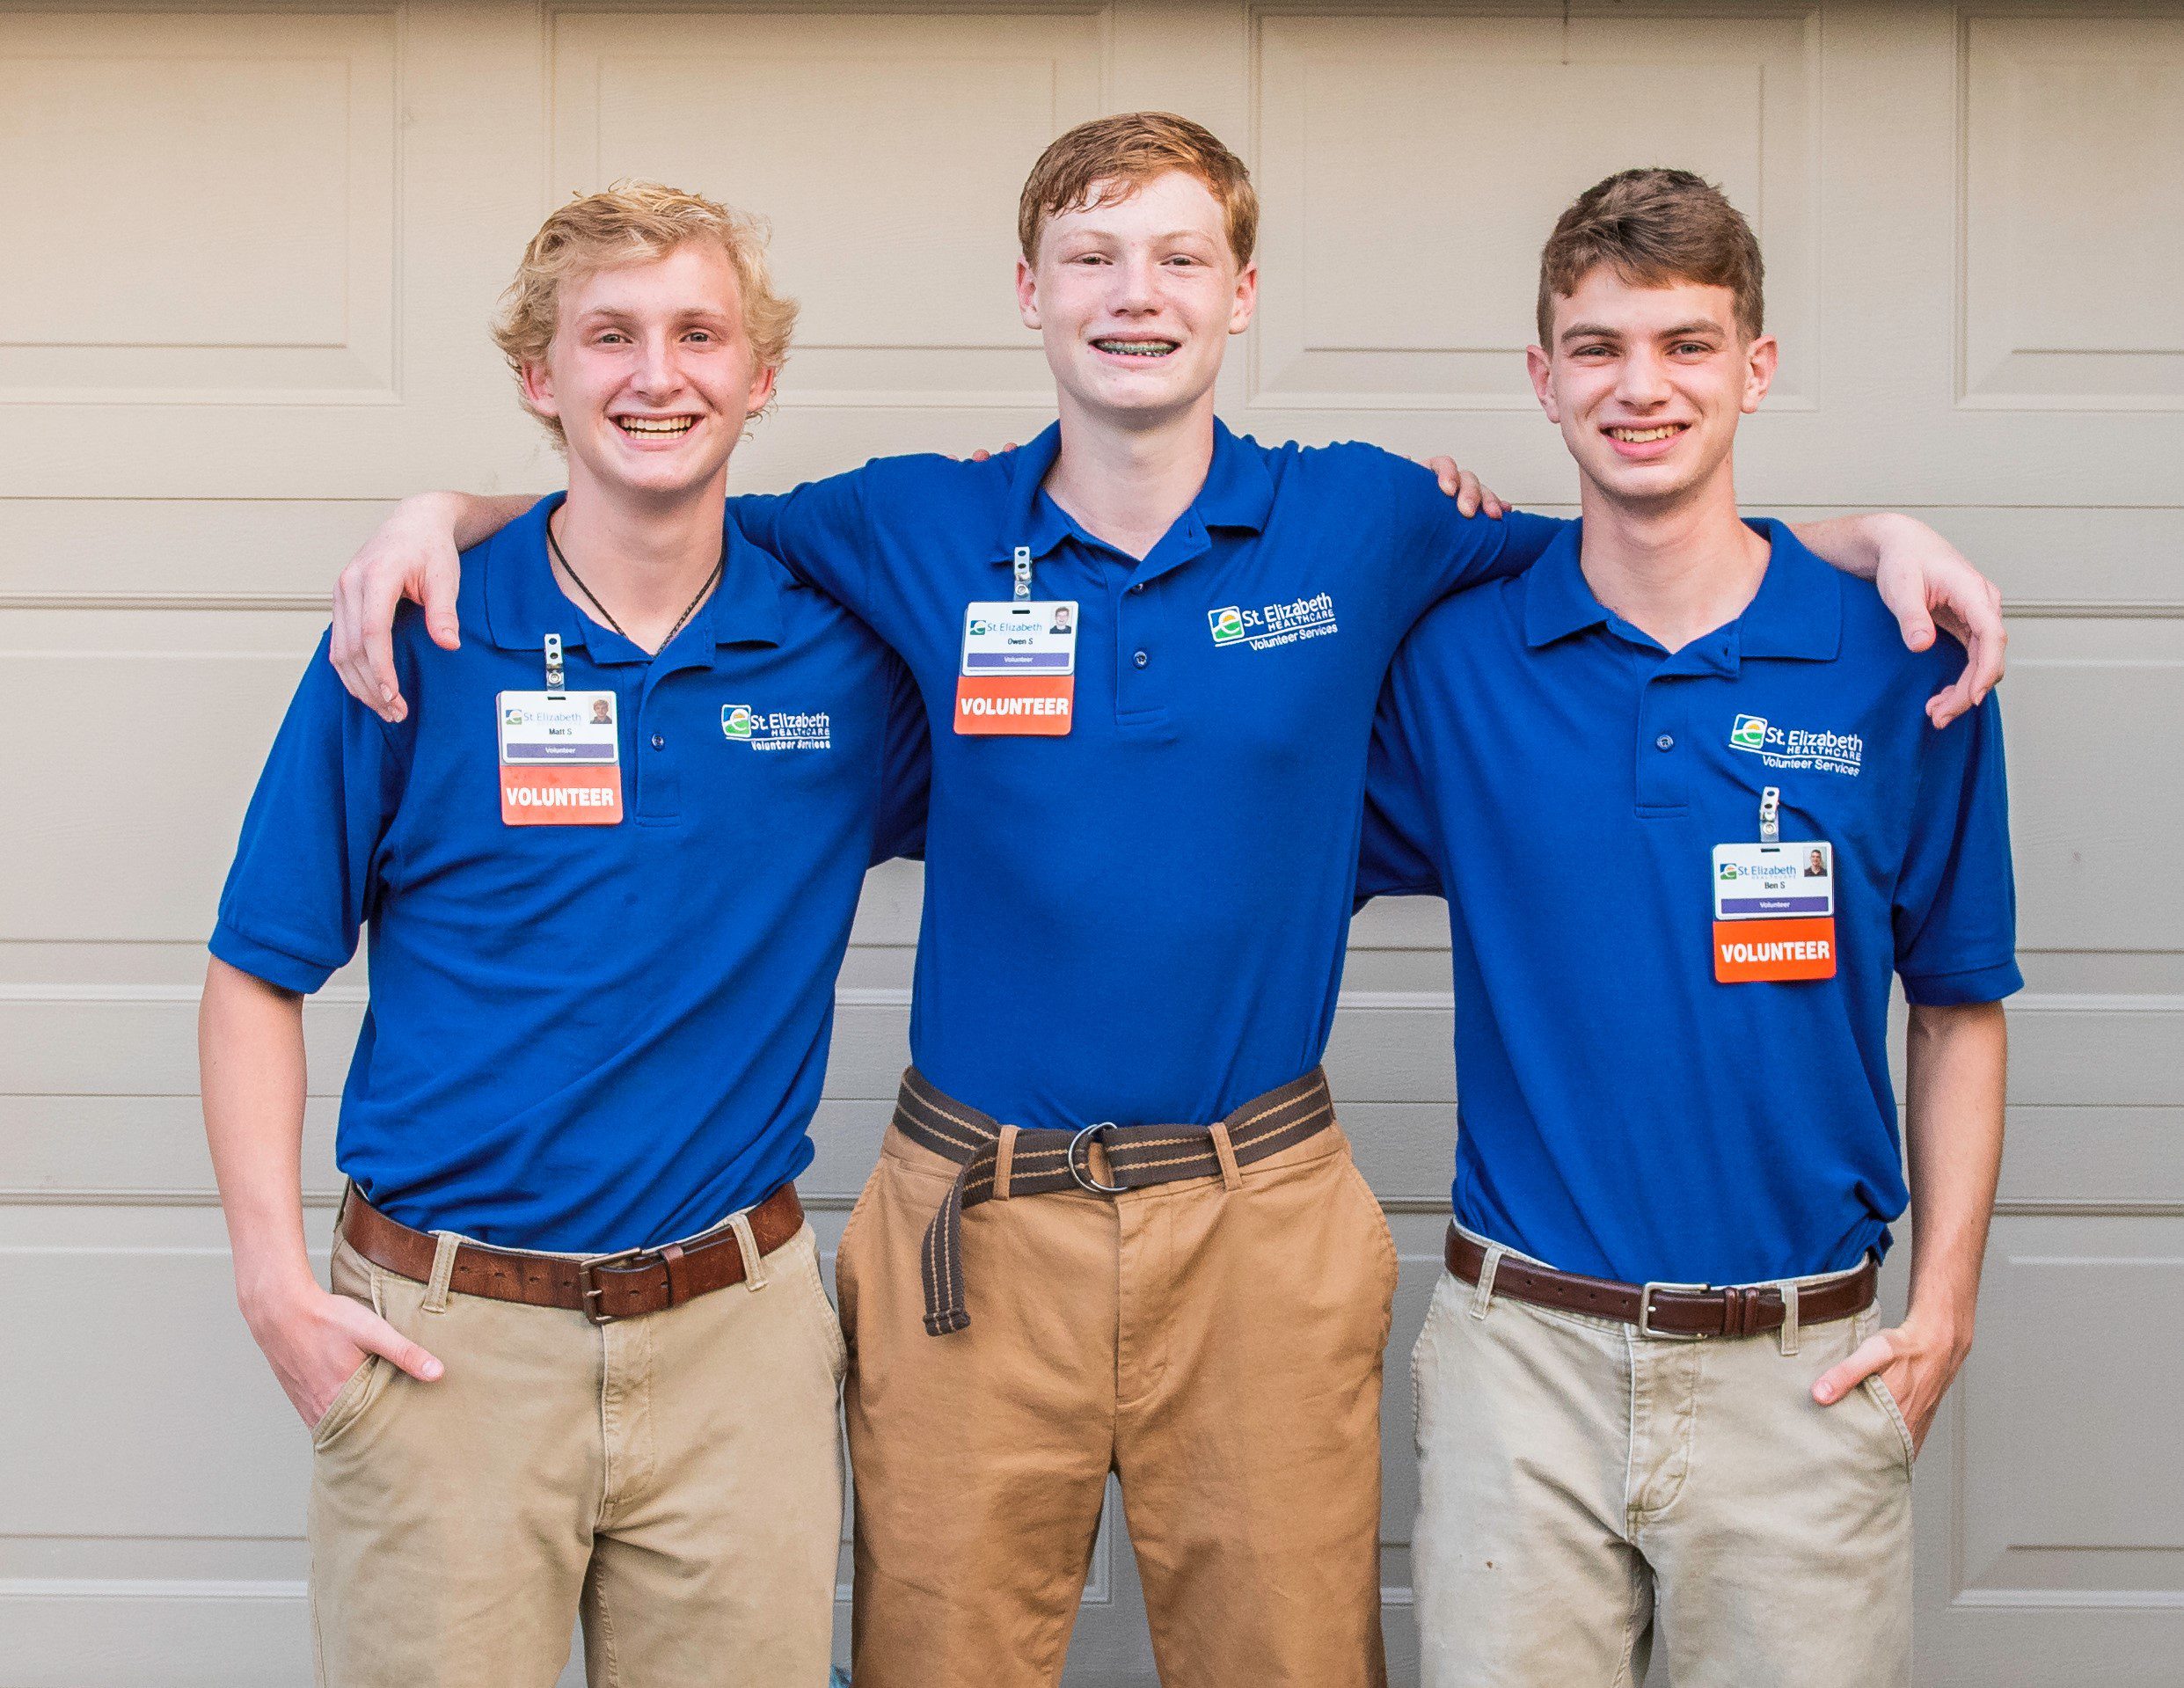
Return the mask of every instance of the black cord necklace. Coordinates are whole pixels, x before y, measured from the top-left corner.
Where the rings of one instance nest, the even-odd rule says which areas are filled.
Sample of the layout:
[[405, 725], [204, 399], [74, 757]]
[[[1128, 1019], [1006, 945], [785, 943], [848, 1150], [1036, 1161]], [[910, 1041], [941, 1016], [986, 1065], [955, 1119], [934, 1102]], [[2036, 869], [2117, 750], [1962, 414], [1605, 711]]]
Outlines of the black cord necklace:
[[[595, 610], [610, 628], [632, 644], [636, 643], [571, 566], [548, 522], [547, 537], [553, 557]], [[665, 649], [686, 624], [696, 609], [721, 579], [725, 563], [725, 547], [712, 572], [661, 642], [659, 649]]]

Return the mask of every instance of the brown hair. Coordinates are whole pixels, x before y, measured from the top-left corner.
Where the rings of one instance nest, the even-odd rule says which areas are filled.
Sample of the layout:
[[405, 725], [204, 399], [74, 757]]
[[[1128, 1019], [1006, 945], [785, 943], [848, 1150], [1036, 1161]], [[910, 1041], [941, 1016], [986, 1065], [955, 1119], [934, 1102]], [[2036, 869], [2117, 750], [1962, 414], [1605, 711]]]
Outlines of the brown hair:
[[[492, 327], [493, 340], [519, 376], [526, 365], [542, 364], [558, 325], [562, 289], [609, 267], [656, 260], [689, 242], [712, 243], [727, 257], [736, 274], [746, 333], [760, 368], [778, 369], [785, 362], [797, 313], [796, 303], [774, 291], [766, 259], [766, 227], [762, 220], [698, 195], [648, 182], [624, 180], [600, 193], [577, 197], [549, 216], [528, 246]], [[559, 420], [532, 412], [558, 440], [563, 436]]]
[[1120, 202], [1155, 177], [1177, 170], [1202, 180], [1223, 207], [1228, 242], [1239, 267], [1248, 266], [1254, 252], [1260, 207], [1245, 164], [1204, 127], [1171, 113], [1139, 112], [1107, 116], [1081, 123], [1055, 140], [1042, 153], [1026, 180], [1019, 201], [1018, 231], [1025, 261], [1034, 263], [1040, 233], [1047, 219], [1062, 213]]
[[1749, 342], [1762, 332], [1764, 267], [1759, 245], [1749, 223], [1719, 188], [1688, 171], [1649, 167], [1620, 172], [1588, 188], [1559, 218], [1541, 254], [1537, 310], [1540, 346], [1551, 349], [1554, 302], [1574, 294], [1587, 273], [1603, 263], [1634, 287], [1662, 286], [1679, 281], [1727, 288], [1734, 294], [1736, 330]]

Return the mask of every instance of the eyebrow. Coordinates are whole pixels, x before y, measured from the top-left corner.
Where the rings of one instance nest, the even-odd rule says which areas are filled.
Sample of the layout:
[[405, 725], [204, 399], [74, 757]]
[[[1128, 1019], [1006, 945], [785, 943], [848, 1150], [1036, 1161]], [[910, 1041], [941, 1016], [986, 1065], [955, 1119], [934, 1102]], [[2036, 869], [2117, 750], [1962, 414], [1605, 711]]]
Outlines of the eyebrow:
[[[1722, 325], [1704, 319], [1697, 319], [1657, 332], [1655, 338], [1669, 339], [1698, 334], [1723, 335], [1727, 332]], [[1604, 325], [1577, 323], [1567, 327], [1557, 339], [1564, 343], [1574, 339], [1596, 337], [1619, 340], [1625, 337], [1621, 331]]]

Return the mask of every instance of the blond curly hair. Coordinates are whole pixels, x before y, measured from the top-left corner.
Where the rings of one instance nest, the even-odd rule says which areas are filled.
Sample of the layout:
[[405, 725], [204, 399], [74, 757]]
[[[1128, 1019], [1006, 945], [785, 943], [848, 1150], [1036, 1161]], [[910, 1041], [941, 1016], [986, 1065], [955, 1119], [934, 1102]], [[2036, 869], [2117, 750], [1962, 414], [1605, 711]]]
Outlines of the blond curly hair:
[[[773, 287], [766, 256], [767, 226], [762, 219], [694, 194], [646, 181], [621, 181], [599, 193], [578, 196], [550, 215], [530, 243], [493, 324], [493, 337], [520, 382], [524, 368], [542, 364], [558, 326], [562, 289], [607, 267], [659, 259], [686, 243], [712, 243], [727, 257], [737, 276], [745, 331], [760, 368], [778, 370], [786, 361], [799, 307]], [[559, 442], [564, 434], [559, 420], [539, 413], [525, 397], [524, 405]]]

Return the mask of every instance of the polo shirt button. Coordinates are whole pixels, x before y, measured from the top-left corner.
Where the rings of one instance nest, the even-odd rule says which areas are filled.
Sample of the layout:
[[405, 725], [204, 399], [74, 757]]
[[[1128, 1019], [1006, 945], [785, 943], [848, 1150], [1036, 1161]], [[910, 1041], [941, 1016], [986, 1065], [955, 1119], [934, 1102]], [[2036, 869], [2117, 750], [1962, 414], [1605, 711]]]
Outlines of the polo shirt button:
[[652, 748], [657, 750], [664, 748], [664, 736], [656, 733], [651, 736], [650, 742]]
[[1128, 594], [1133, 596], [1140, 594], [1145, 589], [1143, 582], [1134, 583], [1128, 588]]
[[1672, 735], [1665, 733], [1657, 737], [1654, 742], [1657, 749], [1665, 752], [1673, 748], [1675, 741]]
[[1132, 660], [1136, 667], [1142, 669], [1148, 666], [1150, 659], [1148, 651], [1140, 648], [1135, 653]]

